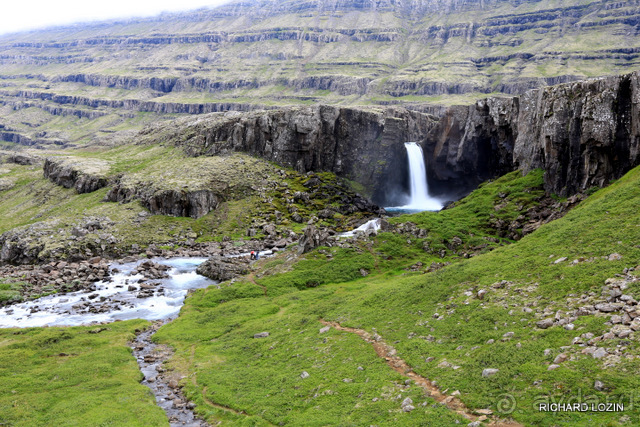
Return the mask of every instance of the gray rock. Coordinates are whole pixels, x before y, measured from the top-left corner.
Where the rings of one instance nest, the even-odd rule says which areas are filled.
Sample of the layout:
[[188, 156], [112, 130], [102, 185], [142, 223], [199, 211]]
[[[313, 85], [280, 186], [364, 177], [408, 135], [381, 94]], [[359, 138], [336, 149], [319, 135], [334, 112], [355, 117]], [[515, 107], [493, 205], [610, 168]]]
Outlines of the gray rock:
[[482, 377], [489, 377], [494, 375], [498, 373], [499, 371], [499, 369], [491, 368], [485, 368], [482, 373]]
[[326, 326], [322, 328], [319, 331], [320, 335], [321, 334], [328, 332], [331, 328], [330, 326]]
[[554, 261], [554, 264], [558, 264], [562, 262], [567, 261], [568, 258], [566, 257], [562, 257], [557, 259]]
[[548, 329], [548, 328], [553, 326], [554, 324], [554, 319], [550, 318], [549, 318], [536, 322], [536, 326], [541, 329]]
[[605, 389], [604, 383], [599, 380], [595, 380], [594, 385], [594, 389], [598, 391], [604, 391]]
[[303, 371], [300, 376], [303, 379], [305, 379], [311, 376], [310, 375], [308, 372], [304, 371]]
[[270, 336], [269, 332], [263, 332], [255, 334], [254, 333], [254, 338], [265, 338]]
[[566, 353], [562, 353], [555, 357], [553, 364], [560, 364], [567, 360], [568, 359], [568, 355]]
[[600, 359], [604, 357], [608, 354], [606, 350], [603, 348], [599, 348], [592, 353], [592, 357], [596, 359]]
[[198, 266], [196, 270], [197, 273], [215, 280], [222, 281], [226, 281], [249, 273], [249, 260], [241, 257], [235, 258], [224, 257], [216, 254]]
[[549, 371], [557, 369], [561, 366], [557, 364], [551, 364], [550, 366], [549, 364], [548, 371]]
[[617, 311], [617, 307], [612, 304], [608, 303], [601, 303], [595, 305], [596, 310], [607, 313]]

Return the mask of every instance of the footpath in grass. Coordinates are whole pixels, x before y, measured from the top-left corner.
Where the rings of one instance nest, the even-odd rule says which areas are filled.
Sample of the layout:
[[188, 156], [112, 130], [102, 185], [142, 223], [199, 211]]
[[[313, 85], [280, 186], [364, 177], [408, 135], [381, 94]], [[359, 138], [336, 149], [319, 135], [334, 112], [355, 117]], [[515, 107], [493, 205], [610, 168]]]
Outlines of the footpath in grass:
[[[595, 344], [607, 348], [625, 347], [624, 355], [616, 359], [597, 359], [582, 353], [574, 338], [589, 334], [596, 336], [608, 330], [608, 316], [583, 316], [575, 319], [573, 331], [557, 326], [542, 330], [535, 323], [546, 315], [563, 317], [583, 296], [596, 300], [600, 297], [605, 280], [640, 262], [640, 218], [640, 169], [636, 169], [606, 189], [600, 190], [560, 220], [547, 224], [519, 241], [466, 260], [447, 252], [445, 256], [452, 264], [434, 272], [410, 271], [416, 260], [428, 266], [435, 254], [424, 249], [426, 240], [436, 244], [468, 230], [465, 239], [490, 234], [484, 226], [506, 186], [526, 197], [531, 194], [516, 175], [486, 185], [452, 210], [398, 218], [397, 222], [413, 221], [429, 233], [418, 246], [412, 238], [390, 242], [390, 233], [384, 233], [354, 249], [326, 248], [312, 252], [296, 263], [287, 252], [277, 259], [261, 261], [265, 268], [250, 279], [242, 279], [195, 292], [187, 301], [179, 319], [159, 330], [155, 338], [176, 348], [173, 366], [184, 374], [187, 394], [198, 404], [197, 410], [210, 420], [235, 423], [289, 425], [450, 425], [469, 422], [429, 397], [379, 357], [370, 344], [350, 332], [323, 328], [322, 319], [380, 336], [418, 374], [435, 381], [443, 393], [457, 396], [469, 409], [529, 425], [583, 424], [612, 425], [636, 425], [640, 423], [636, 390], [640, 388], [640, 350], [635, 336]], [[544, 402], [622, 402], [625, 412], [539, 412], [537, 404]], [[561, 353], [569, 356], [556, 370], [548, 368]], [[454, 230], [444, 218], [457, 219], [464, 225]], [[632, 287], [627, 292], [640, 300], [640, 288]], [[410, 397], [414, 410], [404, 411], [406, 399]], [[491, 375], [482, 375], [487, 368], [498, 370]], [[253, 337], [262, 332], [270, 333], [264, 338]], [[605, 385], [595, 389], [595, 380]], [[358, 274], [364, 268], [369, 275]]]
[[149, 322], [138, 320], [108, 324], [104, 326], [55, 328], [0, 329], [0, 425], [19, 426], [53, 426], [60, 425], [95, 426], [102, 425], [135, 426], [168, 426], [167, 416], [155, 403], [155, 399], [148, 388], [140, 384], [142, 375], [127, 343], [134, 337], [134, 330], [146, 327]]

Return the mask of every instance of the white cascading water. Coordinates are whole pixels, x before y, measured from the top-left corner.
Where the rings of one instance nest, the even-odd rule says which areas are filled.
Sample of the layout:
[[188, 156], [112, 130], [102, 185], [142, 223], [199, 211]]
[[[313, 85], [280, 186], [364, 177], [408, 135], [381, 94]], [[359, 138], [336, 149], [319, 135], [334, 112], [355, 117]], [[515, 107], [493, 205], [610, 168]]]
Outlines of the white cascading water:
[[412, 142], [408, 142], [404, 144], [407, 151], [409, 165], [410, 183], [410, 199], [409, 204], [395, 208], [400, 210], [419, 211], [436, 211], [442, 209], [443, 205], [440, 201], [429, 196], [428, 191], [428, 186], [426, 176], [426, 167], [424, 161], [422, 149], [419, 144]]

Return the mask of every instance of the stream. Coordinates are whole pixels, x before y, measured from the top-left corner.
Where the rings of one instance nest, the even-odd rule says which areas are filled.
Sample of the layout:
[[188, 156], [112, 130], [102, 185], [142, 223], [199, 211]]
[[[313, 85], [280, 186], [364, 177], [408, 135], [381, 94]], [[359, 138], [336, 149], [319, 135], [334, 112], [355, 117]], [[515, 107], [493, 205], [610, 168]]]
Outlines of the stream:
[[111, 278], [95, 283], [93, 292], [82, 291], [64, 294], [57, 294], [10, 306], [0, 309], [0, 328], [15, 327], [75, 326], [134, 319], [156, 320], [165, 319], [177, 316], [189, 290], [207, 287], [217, 282], [199, 275], [195, 271], [198, 265], [207, 258], [177, 258], [169, 259], [155, 258], [151, 261], [171, 267], [166, 271], [167, 278], [148, 279], [142, 274], [135, 272], [136, 268], [147, 260], [141, 260], [129, 263], [113, 263], [110, 267]]
[[0, 309], [0, 328], [13, 327], [77, 326], [81, 325], [106, 323], [119, 320], [142, 319], [155, 321], [150, 327], [138, 334], [131, 347], [144, 378], [141, 383], [149, 387], [155, 396], [156, 402], [165, 412], [172, 427], [182, 426], [197, 427], [208, 426], [205, 422], [196, 418], [193, 412], [195, 405], [185, 399], [179, 386], [180, 376], [163, 368], [163, 362], [172, 356], [172, 351], [167, 347], [153, 343], [151, 339], [159, 327], [177, 317], [189, 290], [208, 287], [218, 282], [196, 274], [195, 269], [207, 258], [175, 258], [171, 259], [153, 258], [152, 262], [168, 267], [139, 271], [149, 260], [140, 260], [135, 262], [110, 264], [110, 278], [96, 283], [92, 290], [75, 292], [61, 295], [53, 295]]

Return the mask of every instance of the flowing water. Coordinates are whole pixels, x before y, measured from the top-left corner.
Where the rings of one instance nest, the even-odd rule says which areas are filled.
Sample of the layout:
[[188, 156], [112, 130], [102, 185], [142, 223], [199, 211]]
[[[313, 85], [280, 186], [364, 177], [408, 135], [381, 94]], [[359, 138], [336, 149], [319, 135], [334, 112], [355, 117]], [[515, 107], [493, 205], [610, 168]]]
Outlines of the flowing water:
[[142, 261], [111, 265], [111, 279], [104, 281], [96, 282], [94, 291], [89, 292], [83, 291], [59, 295], [53, 295], [24, 303], [11, 305], [0, 310], [0, 327], [74, 326], [95, 323], [109, 322], [117, 320], [141, 319], [152, 320], [166, 319], [177, 316], [189, 289], [204, 288], [217, 282], [199, 275], [195, 271], [198, 265], [207, 258], [186, 258], [158, 259], [152, 261], [171, 266], [166, 279], [149, 279], [145, 283], [153, 283], [150, 290], [141, 293], [141, 281], [145, 282], [142, 274], [131, 274]]
[[419, 144], [412, 142], [406, 142], [405, 147], [407, 152], [409, 168], [410, 188], [410, 198], [409, 203], [403, 206], [391, 207], [384, 208], [388, 211], [393, 212], [399, 211], [409, 213], [423, 211], [437, 211], [442, 209], [443, 205], [441, 201], [429, 196], [426, 174], [426, 167], [424, 161], [422, 149]]

